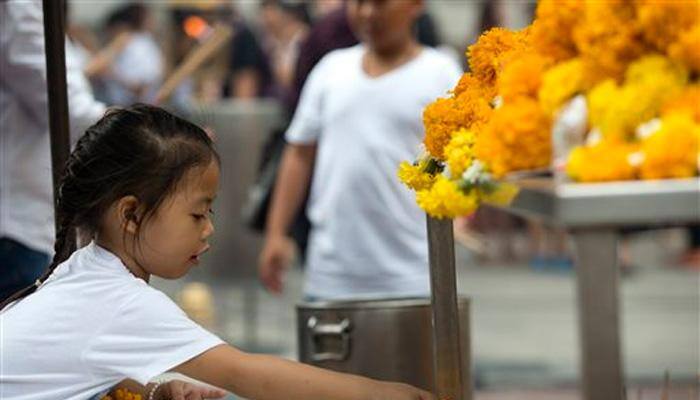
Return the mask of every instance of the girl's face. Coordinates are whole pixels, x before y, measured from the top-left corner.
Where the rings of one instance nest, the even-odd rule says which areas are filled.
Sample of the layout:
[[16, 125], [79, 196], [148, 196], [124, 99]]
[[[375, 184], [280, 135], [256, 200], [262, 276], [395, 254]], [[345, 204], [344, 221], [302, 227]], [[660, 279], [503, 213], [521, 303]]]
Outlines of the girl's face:
[[215, 160], [207, 166], [193, 169], [184, 177], [177, 191], [168, 198], [142, 228], [140, 239], [133, 256], [135, 261], [146, 273], [169, 279], [179, 278], [199, 263], [201, 255], [209, 249], [208, 238], [215, 232], [211, 217], [211, 207], [218, 190], [220, 168]]

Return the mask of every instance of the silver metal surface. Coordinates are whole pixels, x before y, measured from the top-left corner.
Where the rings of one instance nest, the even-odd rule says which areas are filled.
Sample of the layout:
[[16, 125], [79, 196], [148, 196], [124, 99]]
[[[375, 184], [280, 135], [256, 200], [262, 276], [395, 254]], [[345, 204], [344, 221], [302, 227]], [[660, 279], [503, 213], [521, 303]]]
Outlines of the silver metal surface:
[[540, 178], [516, 181], [520, 191], [510, 206], [502, 208], [507, 211], [528, 218], [535, 218], [569, 230], [576, 245], [576, 261], [580, 341], [581, 345], [581, 371], [584, 400], [624, 400], [624, 367], [622, 363], [619, 308], [619, 269], [617, 261], [617, 230], [624, 227], [642, 225], [646, 226], [691, 223], [700, 221], [700, 182], [699, 178], [655, 181], [636, 181], [587, 184], [555, 183], [552, 179]]
[[471, 399], [470, 378], [471, 374], [463, 361], [463, 355], [460, 340], [460, 332], [467, 327], [460, 327], [460, 321], [458, 316], [454, 244], [452, 221], [447, 219], [437, 219], [427, 216], [427, 224], [430, 266], [431, 292], [433, 319], [435, 378], [435, 393], [438, 399], [453, 400]]
[[700, 221], [700, 182], [699, 178], [653, 181], [638, 181], [580, 184], [568, 183], [556, 185], [552, 179], [542, 178], [517, 181], [520, 191], [510, 206], [507, 207], [508, 211], [525, 217], [541, 219], [552, 224], [568, 227], [586, 227], [669, 224]]
[[[429, 390], [434, 390], [434, 378], [432, 316], [430, 299], [409, 299], [338, 302], [318, 302], [302, 303], [297, 306], [297, 321], [299, 344], [299, 357], [302, 362], [338, 371], [358, 374], [378, 379], [404, 382]], [[454, 336], [460, 339], [464, 363], [470, 362], [469, 313], [468, 299], [460, 298], [459, 303], [459, 313], [455, 318], [464, 330]], [[453, 399], [467, 398], [462, 396]]]

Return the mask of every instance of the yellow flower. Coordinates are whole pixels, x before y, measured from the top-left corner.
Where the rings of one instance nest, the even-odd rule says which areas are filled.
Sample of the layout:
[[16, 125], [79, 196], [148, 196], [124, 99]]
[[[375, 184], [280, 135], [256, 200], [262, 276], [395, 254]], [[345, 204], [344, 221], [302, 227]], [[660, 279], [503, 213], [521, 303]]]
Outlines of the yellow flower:
[[639, 149], [637, 145], [615, 140], [605, 139], [592, 146], [583, 146], [575, 148], [570, 154], [567, 162], [566, 169], [569, 176], [573, 179], [580, 182], [593, 182], [627, 180], [635, 179], [637, 172], [637, 168], [631, 164], [629, 159], [631, 155]]
[[551, 115], [564, 103], [585, 89], [583, 65], [581, 58], [576, 58], [560, 63], [549, 69], [544, 75], [538, 95], [542, 107], [547, 113]]
[[513, 102], [504, 104], [501, 108], [495, 110], [490, 120], [478, 134], [475, 146], [476, 157], [484, 162], [497, 179], [510, 171], [539, 168], [549, 165], [551, 157], [551, 148], [550, 119], [542, 110], [536, 101], [528, 98], [520, 98]]
[[536, 19], [532, 26], [532, 41], [533, 45], [541, 54], [545, 54], [553, 58], [557, 61], [565, 60], [574, 57], [577, 53], [575, 45], [572, 37], [572, 31], [580, 19], [584, 9], [584, 2], [580, 0], [540, 0], [537, 6], [536, 15]]
[[584, 64], [586, 80], [592, 84], [611, 78], [620, 81], [628, 63], [637, 58], [642, 54], [645, 48], [642, 42], [638, 24], [635, 19], [635, 9], [629, 0], [587, 0], [585, 4], [585, 8], [582, 20], [574, 27], [573, 38]]
[[625, 84], [619, 88], [613, 80], [604, 81], [590, 91], [588, 97], [590, 125], [600, 129], [604, 137], [611, 138], [626, 139], [632, 136], [638, 125], [657, 116], [662, 105], [671, 98], [680, 93], [687, 79], [687, 74], [685, 70], [664, 57], [656, 55], [650, 55], [642, 58], [631, 64], [626, 74]]
[[425, 147], [431, 155], [439, 160], [444, 160], [444, 148], [449, 142], [453, 133], [463, 128], [469, 128], [476, 124], [482, 124], [487, 121], [492, 110], [480, 87], [474, 85], [467, 88], [458, 96], [447, 98], [441, 98], [426, 107], [423, 114], [423, 118], [426, 134], [424, 140]]
[[436, 218], [452, 218], [473, 213], [478, 208], [478, 197], [474, 194], [465, 195], [455, 183], [440, 175], [431, 188], [419, 191], [417, 194], [417, 199], [418, 205], [430, 215]]
[[685, 84], [688, 78], [688, 71], [679, 64], [672, 61], [668, 58], [657, 54], [651, 54], [643, 57], [630, 64], [625, 74], [625, 85], [634, 84], [644, 84], [657, 87], [661, 86], [672, 90]]
[[459, 178], [465, 170], [471, 165], [473, 158], [473, 148], [476, 138], [473, 132], [465, 129], [461, 129], [455, 133], [444, 151], [447, 164], [449, 167], [452, 178]]
[[525, 96], [535, 98], [542, 82], [542, 77], [546, 69], [550, 63], [548, 59], [539, 54], [533, 52], [523, 54], [504, 65], [502, 71], [497, 77], [497, 93], [502, 97], [505, 102], [509, 102], [521, 96]]
[[660, 52], [666, 52], [669, 46], [673, 43], [677, 41], [680, 36], [700, 20], [700, 3], [696, 0], [635, 0], [637, 11], [637, 20], [642, 32], [644, 40]]
[[521, 53], [526, 52], [528, 46], [527, 31], [523, 30], [519, 31], [513, 31], [502, 28], [493, 28], [480, 36], [477, 42], [468, 48], [467, 54], [469, 61], [470, 69], [474, 77], [481, 82], [483, 86], [490, 87], [495, 85], [497, 75], [501, 70], [506, 61], [513, 58], [515, 53]]
[[700, 123], [700, 84], [687, 85], [677, 96], [670, 99], [663, 105], [661, 111], [662, 115], [672, 113], [685, 113], [690, 115], [694, 119], [696, 123]]
[[426, 167], [427, 161], [421, 160], [417, 165], [413, 165], [407, 162], [401, 162], [397, 174], [401, 182], [410, 188], [417, 191], [429, 188], [435, 180], [435, 175], [426, 172]]
[[642, 151], [644, 155], [644, 160], [641, 166], [641, 178], [646, 179], [681, 178], [695, 176], [698, 168], [698, 148], [700, 144], [700, 124], [696, 123], [689, 114], [680, 113], [667, 115], [662, 119], [660, 129], [642, 141]]
[[696, 24], [696, 25], [680, 35], [678, 40], [670, 45], [668, 53], [675, 60], [679, 61], [691, 70], [697, 73], [700, 72], [700, 23]]

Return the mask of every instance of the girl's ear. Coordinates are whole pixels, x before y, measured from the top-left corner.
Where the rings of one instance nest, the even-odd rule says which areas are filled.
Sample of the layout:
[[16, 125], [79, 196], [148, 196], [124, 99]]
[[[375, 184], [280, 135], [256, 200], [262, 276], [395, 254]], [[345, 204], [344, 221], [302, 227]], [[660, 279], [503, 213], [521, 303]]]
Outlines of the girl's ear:
[[139, 213], [139, 206], [140, 204], [138, 200], [135, 196], [129, 195], [118, 200], [116, 209], [120, 225], [127, 233], [134, 235], [137, 233], [140, 220]]

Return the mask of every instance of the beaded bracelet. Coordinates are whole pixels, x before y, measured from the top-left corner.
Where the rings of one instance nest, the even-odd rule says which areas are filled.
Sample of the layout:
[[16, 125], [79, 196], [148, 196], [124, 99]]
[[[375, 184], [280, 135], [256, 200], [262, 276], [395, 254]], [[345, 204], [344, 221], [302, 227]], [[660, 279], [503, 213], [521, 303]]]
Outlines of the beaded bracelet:
[[148, 400], [154, 400], [154, 397], [157, 390], [162, 384], [162, 382], [157, 382], [151, 389], [148, 394], [147, 399]]

